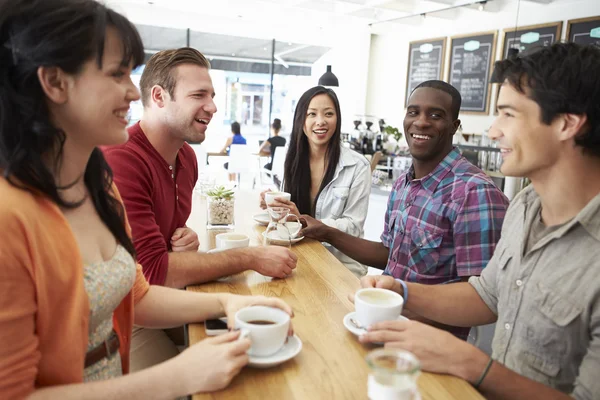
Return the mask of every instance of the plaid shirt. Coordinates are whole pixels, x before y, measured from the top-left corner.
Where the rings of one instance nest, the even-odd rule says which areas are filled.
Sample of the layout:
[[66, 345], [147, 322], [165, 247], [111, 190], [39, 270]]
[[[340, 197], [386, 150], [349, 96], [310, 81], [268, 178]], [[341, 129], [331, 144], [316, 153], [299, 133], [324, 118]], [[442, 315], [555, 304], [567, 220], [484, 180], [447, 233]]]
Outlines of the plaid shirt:
[[[384, 230], [381, 239], [384, 246], [390, 249], [387, 267], [383, 273], [406, 281], [427, 284], [438, 284], [456, 282], [461, 278], [480, 274], [491, 258], [501, 233], [502, 224], [508, 205], [508, 200], [487, 175], [467, 160], [454, 148], [431, 173], [421, 179], [414, 179], [414, 167], [396, 181], [388, 201]], [[470, 328], [453, 327], [450, 332], [463, 339], [467, 338]]]
[[502, 224], [509, 201], [485, 173], [468, 161], [454, 148], [430, 174], [420, 179], [414, 179], [413, 167], [396, 181], [388, 201], [384, 230], [381, 239], [384, 245], [390, 249], [387, 267], [385, 273], [407, 281], [429, 284], [435, 284], [459, 281], [461, 277], [479, 275], [490, 260], [500, 236]]

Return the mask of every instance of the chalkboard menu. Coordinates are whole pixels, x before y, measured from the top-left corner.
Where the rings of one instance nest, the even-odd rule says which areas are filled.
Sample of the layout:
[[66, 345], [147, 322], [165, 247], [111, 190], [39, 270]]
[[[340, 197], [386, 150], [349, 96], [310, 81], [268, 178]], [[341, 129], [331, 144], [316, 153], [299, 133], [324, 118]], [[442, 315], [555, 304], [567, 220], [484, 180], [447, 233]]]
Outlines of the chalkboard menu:
[[515, 32], [515, 29], [504, 29], [502, 58], [507, 59], [509, 48], [514, 48], [518, 49], [520, 53], [531, 48], [542, 46], [549, 46], [559, 41], [561, 36], [562, 22], [556, 22], [552, 23], [520, 27], [519, 26]]
[[461, 112], [488, 113], [490, 90], [490, 78], [492, 62], [495, 57], [497, 32], [492, 31], [452, 37], [450, 48], [449, 83], [460, 92], [462, 99]]
[[407, 80], [405, 102], [406, 103], [411, 92], [421, 83], [428, 80], [442, 80], [443, 69], [443, 65], [445, 57], [445, 50], [446, 38], [433, 39], [411, 42], [409, 45], [409, 50]]
[[592, 44], [600, 47], [600, 16], [573, 20], [568, 21], [567, 34], [567, 41], [582, 44]]

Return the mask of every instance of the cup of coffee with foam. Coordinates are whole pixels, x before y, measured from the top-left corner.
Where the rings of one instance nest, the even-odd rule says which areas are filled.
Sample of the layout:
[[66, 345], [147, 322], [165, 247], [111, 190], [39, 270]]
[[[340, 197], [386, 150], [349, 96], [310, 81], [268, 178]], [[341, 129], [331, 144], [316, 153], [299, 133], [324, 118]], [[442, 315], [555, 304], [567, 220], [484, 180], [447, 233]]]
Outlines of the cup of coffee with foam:
[[357, 320], [365, 328], [375, 323], [390, 320], [396, 320], [402, 312], [404, 300], [400, 294], [390, 290], [378, 288], [365, 288], [356, 292], [354, 300]]
[[281, 349], [285, 343], [289, 329], [290, 323], [290, 316], [282, 310], [276, 308], [264, 306], [251, 306], [239, 310], [235, 315], [235, 327], [241, 330], [243, 336], [249, 337], [252, 343], [248, 354], [252, 356], [269, 356], [275, 353]]
[[274, 203], [275, 199], [282, 199], [288, 201], [291, 199], [291, 194], [286, 192], [266, 192], [265, 195], [265, 202], [268, 207], [269, 207]]
[[246, 235], [238, 233], [222, 233], [215, 236], [216, 246], [217, 249], [222, 250], [247, 247], [249, 246], [249, 237]]

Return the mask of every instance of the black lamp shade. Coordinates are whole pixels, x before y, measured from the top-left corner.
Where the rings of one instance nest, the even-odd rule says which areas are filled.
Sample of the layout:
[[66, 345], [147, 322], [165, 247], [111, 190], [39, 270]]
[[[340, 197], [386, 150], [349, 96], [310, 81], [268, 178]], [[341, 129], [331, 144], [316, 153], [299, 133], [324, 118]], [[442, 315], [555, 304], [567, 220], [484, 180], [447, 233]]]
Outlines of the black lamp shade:
[[519, 49], [515, 48], [509, 48], [507, 57], [508, 59], [512, 59], [518, 57], [519, 53]]
[[339, 86], [339, 82], [337, 77], [331, 72], [331, 65], [329, 65], [328, 64], [326, 73], [321, 76], [318, 82], [319, 85], [322, 86], [338, 87]]

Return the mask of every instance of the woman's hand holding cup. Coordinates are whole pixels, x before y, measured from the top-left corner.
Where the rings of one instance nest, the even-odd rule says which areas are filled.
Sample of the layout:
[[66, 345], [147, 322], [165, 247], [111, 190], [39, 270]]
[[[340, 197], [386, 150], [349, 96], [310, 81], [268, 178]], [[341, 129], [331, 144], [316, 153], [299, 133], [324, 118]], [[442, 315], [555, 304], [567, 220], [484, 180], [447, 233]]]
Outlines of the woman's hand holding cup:
[[180, 390], [176, 397], [201, 392], [212, 392], [225, 388], [249, 361], [249, 357], [247, 353], [251, 346], [251, 341], [247, 338], [238, 340], [240, 333], [236, 331], [203, 340], [191, 346], [176, 357], [166, 362], [171, 364], [169, 368], [178, 371], [174, 376], [176, 381], [172, 384]]
[[271, 192], [271, 190], [269, 189], [260, 193], [260, 208], [264, 210], [267, 209], [266, 197], [266, 193]]
[[301, 215], [295, 203], [290, 200], [286, 200], [283, 198], [276, 198], [270, 205], [269, 203], [269, 207], [284, 207], [289, 209], [290, 210], [290, 214], [295, 214], [298, 218]]

